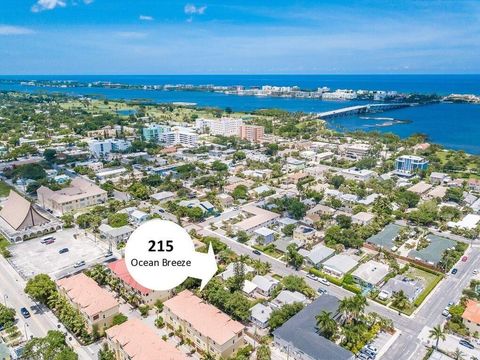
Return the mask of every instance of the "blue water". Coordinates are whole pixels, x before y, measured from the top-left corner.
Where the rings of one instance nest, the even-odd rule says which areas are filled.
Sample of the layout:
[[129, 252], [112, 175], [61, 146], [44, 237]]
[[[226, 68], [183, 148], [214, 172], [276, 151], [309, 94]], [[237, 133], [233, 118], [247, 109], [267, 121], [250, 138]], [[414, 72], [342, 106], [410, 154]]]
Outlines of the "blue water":
[[[395, 90], [399, 92], [434, 93], [445, 95], [452, 93], [471, 93], [480, 95], [480, 75], [244, 75], [224, 75], [206, 76], [194, 75], [170, 76], [166, 75], [156, 76], [95, 76], [0, 76], [0, 78], [30, 80], [38, 79], [59, 80], [75, 80], [83, 82], [106, 81], [131, 84], [161, 85], [166, 84], [187, 84], [242, 85], [246, 86], [277, 85], [291, 86], [296, 85], [304, 89], [314, 89], [325, 86], [335, 89], [339, 88], [377, 90]], [[431, 141], [453, 149], [461, 149], [474, 154], [480, 154], [480, 105], [466, 104], [439, 104], [426, 106], [400, 109], [375, 115], [371, 117], [393, 118], [412, 122], [385, 127], [379, 126], [387, 120], [363, 119], [358, 116], [336, 119], [329, 122], [330, 127], [341, 130], [356, 130], [391, 132], [403, 137], [416, 133], [426, 133]], [[240, 111], [248, 111], [263, 108], [278, 108], [290, 111], [320, 112], [363, 103], [358, 101], [323, 101], [308, 99], [274, 98], [230, 95], [206, 92], [132, 90], [97, 88], [60, 88], [56, 87], [38, 88], [27, 86], [0, 84], [0, 90], [15, 90], [28, 92], [39, 91], [59, 92], [78, 95], [100, 95], [110, 99], [148, 99], [157, 103], [178, 102], [193, 102], [201, 106], [209, 106], [223, 108], [228, 107]]]

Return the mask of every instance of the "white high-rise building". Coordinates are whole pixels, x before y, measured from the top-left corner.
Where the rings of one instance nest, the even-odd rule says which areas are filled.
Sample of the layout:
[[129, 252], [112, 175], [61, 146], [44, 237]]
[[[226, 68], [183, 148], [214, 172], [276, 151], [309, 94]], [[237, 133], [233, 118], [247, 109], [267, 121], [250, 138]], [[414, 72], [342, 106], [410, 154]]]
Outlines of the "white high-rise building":
[[208, 133], [213, 135], [232, 136], [238, 136], [240, 127], [243, 123], [243, 119], [223, 117], [219, 119], [210, 119], [200, 118], [196, 120], [196, 128], [203, 133]]
[[160, 142], [165, 144], [169, 146], [174, 145], [195, 146], [198, 139], [198, 135], [190, 130], [189, 128], [181, 127], [177, 126], [172, 128], [171, 131], [165, 132], [160, 135]]
[[126, 150], [131, 147], [131, 142], [126, 140], [120, 139], [108, 139], [104, 140], [91, 140], [89, 143], [89, 148], [94, 157], [98, 158], [106, 156], [112, 152], [121, 152]]

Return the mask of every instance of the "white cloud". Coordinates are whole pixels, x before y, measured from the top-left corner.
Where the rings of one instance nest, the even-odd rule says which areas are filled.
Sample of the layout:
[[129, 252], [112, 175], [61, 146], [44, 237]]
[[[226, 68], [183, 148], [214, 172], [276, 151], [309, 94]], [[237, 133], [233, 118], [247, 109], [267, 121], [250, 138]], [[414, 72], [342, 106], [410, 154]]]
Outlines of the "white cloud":
[[145, 15], [140, 15], [139, 18], [140, 20], [145, 21], [152, 21], [155, 19], [151, 16]]
[[16, 26], [2, 25], [0, 25], [0, 36], [19, 35], [25, 35], [32, 34], [35, 32], [34, 31], [28, 28]]
[[[52, 10], [58, 7], [66, 7], [67, 5], [67, 1], [65, 0], [37, 0], [37, 2], [31, 7], [31, 11], [34, 12], [40, 12], [46, 10]], [[83, 0], [84, 5], [88, 5], [94, 2], [94, 0]], [[70, 4], [68, 5], [72, 5], [74, 6], [78, 5], [78, 1], [74, 0], [69, 2]]]
[[137, 39], [146, 37], [148, 34], [143, 32], [127, 31], [119, 31], [121, 32], [116, 32], [116, 35], [119, 37], [131, 39]]
[[57, 7], [65, 7], [66, 5], [65, 1], [61, 0], [39, 0], [32, 6], [31, 11], [34, 12], [38, 12], [46, 10], [52, 10], [56, 8]]
[[185, 5], [184, 10], [185, 14], [191, 15], [195, 14], [202, 15], [204, 14], [206, 9], [207, 9], [207, 6], [200, 6], [198, 7], [193, 4], [189, 4], [191, 3]]

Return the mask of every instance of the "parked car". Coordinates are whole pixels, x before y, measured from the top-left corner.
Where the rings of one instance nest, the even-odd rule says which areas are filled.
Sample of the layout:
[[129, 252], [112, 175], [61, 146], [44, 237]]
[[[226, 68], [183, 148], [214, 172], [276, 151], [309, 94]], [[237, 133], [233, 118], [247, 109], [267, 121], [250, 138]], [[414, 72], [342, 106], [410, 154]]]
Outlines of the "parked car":
[[56, 239], [52, 236], [46, 236], [41, 239], [40, 243], [45, 244], [50, 244], [54, 242], [55, 240]]
[[79, 261], [74, 264], [74, 268], [78, 268], [84, 266], [86, 264], [84, 260], [80, 260], [82, 261]]
[[330, 286], [330, 283], [324, 278], [319, 278], [319, 279], [318, 281], [324, 285], [326, 286]]
[[20, 312], [24, 318], [29, 318], [31, 316], [29, 310], [28, 312], [27, 308], [23, 307], [20, 310]]
[[458, 269], [457, 268], [453, 268], [451, 272], [451, 274], [455, 275], [458, 271]]
[[448, 317], [450, 315], [449, 310], [450, 309], [446, 308], [442, 311], [442, 315], [446, 317]]
[[363, 360], [372, 360], [374, 359], [370, 356], [364, 353], [359, 353], [357, 356], [358, 359]]
[[59, 254], [63, 254], [69, 252], [69, 249], [67, 248], [63, 248], [59, 250]]
[[467, 256], [463, 256], [461, 260], [463, 261], [461, 262], [465, 262], [469, 259], [468, 258]]
[[371, 352], [372, 353], [374, 353], [376, 355], [378, 353], [378, 349], [374, 346], [370, 344], [369, 344], [364, 347], [364, 348]]
[[474, 269], [473, 272], [474, 275], [477, 275], [478, 273], [478, 269]]
[[474, 345], [469, 342], [469, 341], [463, 339], [459, 341], [459, 344], [466, 347], [470, 349], [474, 349]]
[[312, 280], [317, 281], [320, 279], [316, 276], [312, 274], [307, 274], [306, 277]]
[[375, 353], [371, 351], [365, 347], [362, 349], [361, 349], [360, 353], [362, 353], [366, 355], [371, 359], [375, 359], [376, 357], [376, 353]]
[[108, 251], [105, 255], [105, 257], [109, 257], [113, 255], [113, 252], [112, 251]]
[[261, 252], [260, 251], [255, 249], [254, 251], [253, 249], [253, 253], [257, 255], [261, 255]]

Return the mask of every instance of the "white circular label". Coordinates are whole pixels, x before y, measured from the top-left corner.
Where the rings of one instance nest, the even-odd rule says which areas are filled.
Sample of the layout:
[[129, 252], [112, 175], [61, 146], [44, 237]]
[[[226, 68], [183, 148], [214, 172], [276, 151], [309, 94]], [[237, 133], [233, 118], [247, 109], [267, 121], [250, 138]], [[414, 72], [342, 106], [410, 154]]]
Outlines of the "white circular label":
[[213, 252], [210, 246], [208, 254], [195, 252], [193, 241], [187, 231], [174, 222], [157, 219], [153, 219], [143, 224], [134, 231], [128, 240], [125, 250], [125, 259], [128, 271], [135, 280], [144, 287], [154, 290], [169, 290], [179, 285], [189, 276], [202, 279], [202, 289], [215, 273], [217, 268]]

